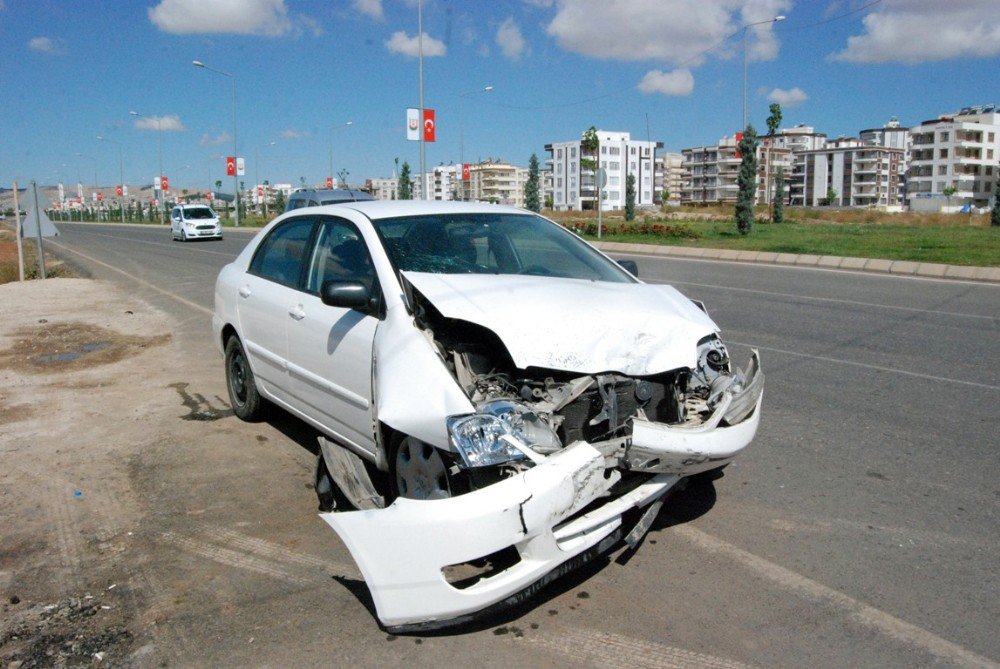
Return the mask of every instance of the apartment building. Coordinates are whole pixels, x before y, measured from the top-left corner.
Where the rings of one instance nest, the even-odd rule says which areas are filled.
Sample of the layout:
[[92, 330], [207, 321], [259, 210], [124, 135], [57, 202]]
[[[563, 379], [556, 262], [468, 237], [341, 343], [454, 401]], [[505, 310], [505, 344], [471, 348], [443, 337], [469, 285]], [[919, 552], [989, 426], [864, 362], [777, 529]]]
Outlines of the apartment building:
[[889, 209], [900, 209], [903, 202], [900, 189], [903, 173], [904, 149], [870, 145], [853, 138], [839, 138], [830, 142], [822, 149], [798, 152], [795, 156], [795, 163], [790, 182], [789, 201], [792, 206], [814, 206], [827, 205], [845, 207], [877, 207]]
[[717, 145], [686, 148], [681, 151], [683, 157], [682, 166], [690, 179], [681, 192], [681, 204], [704, 204], [735, 203], [738, 191], [738, 174], [741, 161], [737, 149], [738, 140], [735, 136], [721, 138]]
[[[681, 194], [687, 183], [689, 178], [683, 164], [684, 157], [682, 153], [676, 152], [666, 152], [657, 157], [655, 163], [655, 175], [654, 202], [659, 204], [665, 201], [674, 204], [679, 204], [681, 200]], [[662, 196], [665, 191], [668, 197]]]
[[637, 206], [653, 206], [655, 185], [654, 164], [657, 149], [663, 147], [662, 142], [632, 140], [630, 133], [597, 130], [598, 148], [595, 155], [583, 155], [582, 139], [544, 145], [549, 157], [546, 161], [552, 171], [553, 185], [550, 194], [554, 209], [559, 211], [574, 210], [596, 210], [598, 199], [598, 185], [596, 181], [596, 170], [587, 168], [585, 161], [594, 161], [596, 167], [605, 169], [608, 183], [603, 188], [602, 210], [609, 211], [624, 209], [626, 200], [626, 185], [629, 174], [635, 176]]
[[423, 185], [427, 185], [429, 195], [426, 199], [433, 200], [458, 200], [459, 181], [461, 177], [461, 167], [454, 165], [440, 165], [427, 172], [422, 179], [420, 173], [415, 176], [413, 188], [413, 199], [425, 199], [423, 194]]
[[467, 199], [521, 207], [525, 207], [525, 196], [524, 192], [528, 177], [528, 169], [497, 161], [486, 161], [470, 165], [470, 179], [464, 186]]
[[994, 105], [965, 108], [956, 114], [946, 115], [922, 123], [910, 129], [912, 145], [908, 170], [906, 198], [911, 210], [940, 210], [942, 206], [959, 206], [970, 204], [975, 207], [987, 207], [1000, 170], [1000, 111]]
[[398, 178], [392, 178], [390, 179], [366, 179], [364, 190], [380, 200], [391, 200], [398, 199], [399, 187], [399, 182]]

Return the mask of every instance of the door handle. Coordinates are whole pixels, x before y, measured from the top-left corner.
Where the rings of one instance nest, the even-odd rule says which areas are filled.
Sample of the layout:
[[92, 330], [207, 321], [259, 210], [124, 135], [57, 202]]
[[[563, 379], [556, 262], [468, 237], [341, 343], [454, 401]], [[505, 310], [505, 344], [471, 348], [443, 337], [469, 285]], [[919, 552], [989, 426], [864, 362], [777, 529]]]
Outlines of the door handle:
[[251, 294], [249, 286], [241, 286], [238, 291], [240, 296], [244, 298], [248, 298]]
[[289, 314], [294, 320], [299, 321], [305, 318], [306, 314], [301, 305], [297, 305], [289, 310]]

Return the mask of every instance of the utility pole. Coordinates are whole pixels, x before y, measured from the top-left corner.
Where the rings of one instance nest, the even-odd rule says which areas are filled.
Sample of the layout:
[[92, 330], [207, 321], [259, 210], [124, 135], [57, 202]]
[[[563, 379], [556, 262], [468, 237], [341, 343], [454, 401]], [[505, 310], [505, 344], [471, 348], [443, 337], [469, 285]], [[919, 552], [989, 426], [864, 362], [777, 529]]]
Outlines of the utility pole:
[[12, 182], [13, 189], [15, 222], [16, 243], [18, 256], [18, 265], [19, 281], [24, 282], [24, 260], [22, 239], [21, 223], [17, 181]]
[[420, 130], [420, 169], [421, 189], [422, 199], [427, 200], [429, 190], [426, 179], [425, 146], [424, 107], [423, 72], [422, 23], [422, 0], [418, 0], [418, 40], [419, 62], [419, 96], [420, 118], [421, 129]]

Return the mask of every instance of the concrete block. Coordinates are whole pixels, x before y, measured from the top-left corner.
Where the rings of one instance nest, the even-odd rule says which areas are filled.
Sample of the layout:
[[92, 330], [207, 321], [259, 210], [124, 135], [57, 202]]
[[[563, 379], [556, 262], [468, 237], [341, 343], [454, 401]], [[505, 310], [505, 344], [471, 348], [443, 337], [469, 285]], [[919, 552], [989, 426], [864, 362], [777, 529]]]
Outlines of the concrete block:
[[818, 261], [817, 266], [821, 267], [836, 268], [840, 268], [843, 258], [835, 256], [821, 256]]
[[919, 263], [911, 261], [893, 261], [890, 267], [889, 272], [895, 274], [903, 274], [910, 275], [915, 274]]
[[939, 277], [944, 277], [947, 269], [949, 265], [937, 263], [920, 263], [917, 268], [915, 273], [920, 276]]
[[784, 253], [778, 253], [777, 257], [775, 262], [779, 264], [787, 264], [792, 265], [796, 264], [798, 258], [798, 254]]
[[973, 278], [981, 281], [1000, 282], [1000, 268], [994, 267], [975, 267], [973, 274]]
[[[738, 260], [741, 251], [728, 249], [713, 249], [714, 253], [711, 257], [724, 260]], [[708, 257], [707, 252], [705, 257]]]
[[809, 254], [799, 254], [796, 259], [794, 264], [799, 265], [812, 266], [816, 266], [820, 260], [821, 256]]
[[951, 265], [947, 265], [944, 276], [947, 278], [964, 279], [975, 279], [975, 270], [979, 268], [973, 266]]
[[766, 263], [776, 263], [779, 254], [775, 252], [769, 252], [763, 251], [758, 253], [757, 262]]
[[691, 247], [681, 247], [672, 247], [672, 251], [671, 255], [685, 257], [704, 257], [707, 250], [703, 248]]
[[893, 264], [893, 261], [885, 259], [868, 259], [864, 266], [865, 271], [889, 272]]
[[756, 261], [760, 252], [756, 251], [743, 250], [737, 252], [737, 260], [741, 261], [752, 262]]
[[840, 268], [842, 269], [861, 270], [865, 268], [865, 265], [870, 259], [853, 257], [845, 257], [841, 259]]

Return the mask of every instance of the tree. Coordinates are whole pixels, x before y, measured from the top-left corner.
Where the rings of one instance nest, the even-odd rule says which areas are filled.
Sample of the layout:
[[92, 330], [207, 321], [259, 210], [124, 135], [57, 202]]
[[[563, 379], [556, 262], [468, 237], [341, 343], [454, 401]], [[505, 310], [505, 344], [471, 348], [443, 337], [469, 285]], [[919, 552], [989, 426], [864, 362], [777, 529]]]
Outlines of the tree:
[[770, 183], [771, 159], [771, 153], [770, 149], [773, 144], [775, 135], [782, 121], [782, 114], [780, 104], [775, 102], [770, 104], [769, 108], [770, 114], [766, 120], [768, 130], [769, 138], [767, 159], [765, 169], [765, 193], [767, 193]]
[[276, 192], [273, 205], [274, 211], [281, 212], [285, 209], [286, 204], [283, 190], [278, 189]]
[[772, 223], [779, 224], [783, 222], [783, 209], [785, 196], [784, 181], [784, 169], [779, 167], [776, 173], [775, 180], [775, 184], [772, 214]]
[[554, 203], [553, 196], [549, 195], [545, 195], [544, 207], [550, 210], [554, 208]]
[[626, 179], [625, 204], [625, 221], [631, 221], [635, 219], [636, 182], [635, 175], [630, 173]]
[[525, 205], [528, 210], [538, 213], [541, 209], [539, 182], [539, 162], [537, 156], [533, 153], [530, 157], [527, 183], [525, 185]]
[[741, 157], [741, 164], [738, 175], [738, 190], [735, 213], [737, 228], [740, 233], [745, 235], [752, 231], [754, 214], [753, 207], [756, 188], [757, 163], [756, 156], [758, 141], [755, 129], [752, 125], [748, 123], [738, 144], [738, 151]]
[[998, 178], [994, 190], [994, 204], [991, 211], [991, 226], [996, 227], [1000, 227], [1000, 178]]
[[951, 199], [953, 195], [957, 192], [957, 188], [953, 185], [950, 185], [943, 188], [942, 192], [947, 199], [949, 207], [951, 206]]
[[408, 161], [404, 161], [399, 176], [399, 199], [404, 200], [408, 200], [412, 199], [412, 183], [410, 173], [410, 168]]
[[580, 163], [581, 169], [588, 170], [597, 170], [597, 154], [599, 147], [599, 140], [597, 135], [595, 126], [591, 126], [588, 130], [583, 133], [581, 144], [581, 156]]
[[827, 206], [833, 206], [838, 196], [838, 191], [831, 186], [828, 189], [826, 196], [826, 202]]
[[222, 187], [222, 181], [220, 180], [216, 180], [215, 183], [216, 191], [221, 191]]

